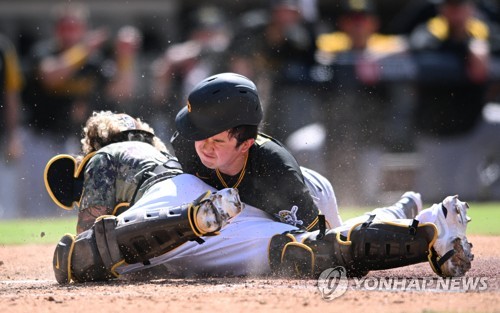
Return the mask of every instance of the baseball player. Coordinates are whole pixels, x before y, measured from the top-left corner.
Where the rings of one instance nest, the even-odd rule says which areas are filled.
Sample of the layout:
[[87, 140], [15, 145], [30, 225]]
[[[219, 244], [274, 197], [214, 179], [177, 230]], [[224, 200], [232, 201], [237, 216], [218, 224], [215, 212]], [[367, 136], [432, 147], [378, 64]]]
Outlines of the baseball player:
[[[235, 188], [226, 188], [218, 191], [194, 175], [182, 174], [152, 183], [145, 189], [142, 197], [127, 211], [117, 216], [103, 216], [98, 218], [92, 227], [77, 236], [65, 235], [57, 245], [53, 261], [56, 278], [60, 283], [105, 280], [148, 266], [162, 265], [171, 273], [182, 276], [193, 275], [227, 275], [272, 274], [314, 276], [327, 268], [338, 265], [345, 266], [351, 275], [364, 275], [370, 270], [384, 269], [422, 262], [429, 260], [434, 271], [441, 276], [461, 276], [469, 269], [472, 258], [471, 247], [465, 235], [466, 226], [469, 220], [466, 214], [468, 206], [456, 197], [448, 197], [441, 203], [422, 211], [420, 196], [412, 192], [407, 193], [393, 206], [376, 209], [369, 214], [350, 221], [335, 229], [326, 229], [325, 223], [318, 223], [318, 230], [308, 232], [302, 223], [297, 223], [298, 208], [290, 208], [291, 216], [281, 222], [266, 208], [257, 208], [247, 203], [242, 211], [242, 205]], [[238, 84], [229, 84], [231, 89], [244, 85], [243, 92], [234, 93], [208, 104], [213, 106], [224, 100], [232, 101], [233, 105], [245, 107], [246, 87], [254, 88], [240, 75]], [[207, 79], [194, 89], [199, 89], [211, 79]], [[233, 101], [233, 97], [242, 97], [241, 101]], [[225, 91], [216, 88], [214, 94]], [[186, 112], [194, 112], [193, 107]], [[199, 115], [202, 121], [205, 115]]]
[[45, 175], [45, 183], [49, 194], [56, 204], [64, 209], [71, 210], [75, 205], [78, 210], [77, 234], [88, 229], [94, 224], [96, 218], [102, 215], [117, 215], [127, 209], [132, 202], [140, 197], [141, 193], [138, 187], [149, 178], [162, 179], [182, 173], [181, 168], [174, 157], [170, 154], [162, 141], [154, 135], [154, 130], [147, 124], [126, 114], [116, 114], [109, 111], [94, 112], [87, 121], [83, 130], [82, 149], [83, 155], [76, 158], [70, 155], [58, 155], [51, 159], [46, 166]]
[[325, 215], [330, 228], [342, 225], [339, 215], [334, 191], [329, 181], [319, 174], [309, 169], [299, 167], [294, 157], [281, 143], [269, 136], [257, 131], [263, 116], [262, 108], [255, 84], [246, 77], [233, 73], [221, 73], [202, 80], [189, 94], [187, 104], [176, 116], [176, 127], [178, 131], [171, 141], [175, 153], [185, 172], [195, 175], [203, 181], [217, 189], [232, 187], [237, 188], [243, 202], [264, 210], [278, 221], [309, 230], [319, 228], [319, 212]]
[[[55, 203], [64, 209], [70, 210], [74, 207], [78, 208], [77, 234], [84, 239], [89, 233], [94, 234], [95, 229], [94, 225], [105, 217], [118, 215], [141, 197], [144, 190], [158, 182], [183, 174], [180, 166], [174, 157], [168, 153], [166, 147], [147, 124], [126, 114], [116, 114], [109, 111], [94, 112], [87, 121], [83, 130], [82, 149], [84, 156], [58, 155], [48, 162], [44, 174], [46, 189]], [[196, 208], [186, 207], [177, 209], [187, 214], [188, 226], [195, 227], [197, 236], [214, 233], [241, 211], [241, 204], [236, 189], [226, 189], [212, 194], [207, 187], [199, 191]], [[67, 233], [61, 240], [54, 256], [54, 269], [57, 281], [64, 282], [71, 280], [72, 266], [76, 269], [74, 281], [83, 280], [85, 278], [77, 279], [79, 264], [92, 259], [84, 248], [75, 243], [75, 236]], [[177, 199], [182, 199], [183, 191], [175, 193]], [[193, 201], [193, 194], [186, 188], [189, 199]], [[177, 237], [181, 230], [175, 228]], [[76, 250], [73, 255], [73, 249], [76, 245]], [[224, 210], [214, 208], [222, 208], [224, 203]]]
[[16, 50], [14, 44], [6, 37], [0, 33], [0, 87], [1, 91], [0, 102], [0, 155], [2, 155], [2, 160], [0, 160], [0, 171], [2, 174], [0, 178], [0, 217], [5, 218], [18, 217], [20, 189], [12, 184], [20, 173], [20, 169], [17, 160], [20, 159], [23, 153], [23, 144], [21, 138], [21, 125], [20, 121], [21, 111], [21, 105], [20, 94], [24, 84], [21, 68]]
[[[419, 195], [408, 191], [392, 206], [376, 209], [359, 217], [348, 220], [344, 225], [333, 229], [308, 232], [287, 224], [273, 221], [265, 212], [246, 204], [242, 212], [220, 231], [218, 236], [204, 237], [205, 243], [188, 242], [173, 250], [147, 261], [147, 267], [159, 265], [164, 267], [170, 275], [182, 277], [205, 276], [225, 276], [266, 275], [275, 274], [287, 277], [303, 276], [308, 277], [317, 277], [323, 270], [340, 265], [345, 267], [351, 276], [365, 276], [369, 271], [393, 268], [428, 261], [436, 274], [445, 277], [463, 276], [470, 268], [473, 257], [470, 244], [465, 235], [467, 223], [471, 220], [467, 216], [468, 205], [456, 196], [446, 197], [443, 202], [423, 210]], [[144, 215], [144, 208], [163, 207], [182, 202], [174, 194], [160, 195], [168, 190], [179, 190], [192, 189], [196, 194], [208, 186], [192, 175], [181, 175], [170, 180], [161, 182], [142, 197], [138, 204], [129, 210], [130, 214]], [[117, 273], [124, 274], [145, 268], [143, 262], [117, 268]], [[408, 211], [416, 211], [420, 212], [413, 218], [401, 218]]]
[[[53, 262], [56, 279], [60, 283], [108, 280], [134, 271], [154, 266], [163, 266], [171, 275], [183, 277], [214, 276], [269, 275], [274, 273], [288, 277], [298, 276], [315, 277], [324, 270], [339, 265], [346, 267], [350, 275], [364, 275], [370, 270], [385, 269], [428, 261], [436, 273], [444, 277], [464, 275], [470, 268], [472, 258], [471, 247], [465, 235], [468, 218], [466, 214], [468, 206], [453, 196], [425, 210], [413, 201], [412, 194], [403, 196], [394, 206], [374, 210], [335, 229], [308, 232], [291, 225], [275, 221], [264, 211], [248, 205], [243, 206], [233, 189], [215, 190], [193, 175], [183, 174], [154, 183], [130, 209], [118, 216], [105, 216], [98, 218], [92, 227], [77, 236], [65, 235], [57, 245]], [[414, 219], [398, 219], [407, 210], [414, 210], [416, 205], [419, 212]], [[193, 201], [193, 195], [200, 193], [204, 195]]]

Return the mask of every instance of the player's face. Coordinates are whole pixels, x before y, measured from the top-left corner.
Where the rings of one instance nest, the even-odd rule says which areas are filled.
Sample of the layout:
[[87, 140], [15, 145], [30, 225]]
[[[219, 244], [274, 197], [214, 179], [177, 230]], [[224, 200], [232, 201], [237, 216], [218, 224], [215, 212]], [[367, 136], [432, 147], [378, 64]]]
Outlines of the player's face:
[[56, 26], [56, 31], [59, 41], [63, 48], [67, 48], [72, 46], [78, 43], [82, 40], [85, 35], [86, 30], [86, 26], [84, 22], [75, 18], [64, 18], [59, 21]]
[[217, 168], [222, 172], [229, 175], [233, 175], [239, 172], [242, 166], [241, 161], [244, 156], [244, 145], [242, 146], [236, 147], [237, 141], [234, 137], [230, 137], [228, 131], [224, 131], [207, 139], [199, 141], [195, 141], [195, 149], [202, 163], [207, 167], [211, 169], [215, 169]]

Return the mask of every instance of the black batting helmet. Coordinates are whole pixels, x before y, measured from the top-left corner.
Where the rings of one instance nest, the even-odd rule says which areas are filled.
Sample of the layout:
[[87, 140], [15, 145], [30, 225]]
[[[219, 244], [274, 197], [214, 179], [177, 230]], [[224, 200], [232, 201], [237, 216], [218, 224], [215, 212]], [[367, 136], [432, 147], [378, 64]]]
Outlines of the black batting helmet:
[[189, 140], [202, 140], [208, 138], [231, 128], [243, 125], [253, 125], [258, 126], [262, 120], [263, 114], [261, 105], [255, 84], [250, 80], [244, 76], [233, 73], [222, 73], [206, 78], [195, 86], [189, 95], [187, 106], [180, 110], [175, 119], [177, 129], [181, 136]]

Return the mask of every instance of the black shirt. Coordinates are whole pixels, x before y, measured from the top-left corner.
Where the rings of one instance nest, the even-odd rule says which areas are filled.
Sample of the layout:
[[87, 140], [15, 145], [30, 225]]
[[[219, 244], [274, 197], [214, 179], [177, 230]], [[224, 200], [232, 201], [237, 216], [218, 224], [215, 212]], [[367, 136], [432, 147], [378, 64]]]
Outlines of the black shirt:
[[7, 37], [0, 35], [0, 135], [5, 134], [6, 126], [6, 118], [10, 118], [6, 114], [6, 106], [7, 106], [5, 94], [12, 92], [19, 92], [22, 86], [23, 80], [14, 45], [12, 43]]
[[[249, 155], [243, 178], [237, 188], [242, 201], [266, 212], [279, 221], [309, 230], [314, 228], [317, 224], [319, 210], [315, 204], [306, 185], [298, 163], [288, 150], [276, 140], [264, 134], [259, 134], [256, 141], [249, 151]], [[218, 190], [225, 188], [215, 171], [204, 166], [196, 153], [193, 141], [186, 140], [179, 136], [173, 136], [172, 145], [185, 173], [193, 174]], [[238, 181], [240, 174], [233, 176], [221, 174], [225, 182], [231, 187]]]
[[447, 23], [443, 17], [438, 16], [415, 29], [410, 38], [411, 48], [419, 70], [419, 74], [417, 86], [418, 100], [416, 111], [416, 125], [421, 132], [425, 134], [438, 137], [443, 136], [462, 135], [472, 130], [480, 120], [485, 101], [485, 94], [488, 83], [475, 83], [470, 80], [467, 74], [467, 64], [469, 57], [469, 42], [474, 39], [489, 40], [488, 33], [488, 26], [479, 20], [473, 18], [468, 24], [469, 37], [459, 41], [450, 38]]
[[31, 126], [36, 128], [42, 134], [48, 132], [59, 137], [69, 133], [79, 135], [85, 120], [76, 120], [72, 112], [76, 110], [84, 110], [86, 117], [90, 111], [97, 109], [107, 109], [104, 94], [104, 87], [112, 76], [110, 66], [107, 66], [104, 56], [96, 52], [89, 56], [81, 66], [74, 76], [65, 80], [60, 86], [52, 88], [41, 83], [41, 78], [38, 72], [40, 64], [45, 57], [60, 55], [63, 51], [54, 40], [46, 40], [34, 45], [28, 71], [27, 84], [23, 94], [23, 101], [27, 109], [27, 117]]

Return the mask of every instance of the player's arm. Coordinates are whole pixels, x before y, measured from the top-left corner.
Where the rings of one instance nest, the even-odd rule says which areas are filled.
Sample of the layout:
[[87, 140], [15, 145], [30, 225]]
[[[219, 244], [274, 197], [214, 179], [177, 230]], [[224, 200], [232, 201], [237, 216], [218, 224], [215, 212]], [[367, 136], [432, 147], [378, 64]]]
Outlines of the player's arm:
[[269, 142], [269, 148], [258, 151], [258, 174], [260, 182], [253, 186], [259, 189], [255, 192], [262, 194], [251, 201], [258, 201], [256, 206], [271, 214], [275, 218], [282, 222], [294, 225], [301, 228], [312, 229], [317, 222], [317, 216], [319, 212], [304, 181], [302, 173], [298, 164], [295, 159], [284, 147], [276, 146]]
[[93, 224], [96, 218], [102, 215], [112, 215], [114, 208], [117, 203], [116, 196], [116, 183], [117, 169], [110, 155], [103, 153], [97, 153], [89, 162], [85, 170], [82, 198], [80, 199], [77, 227], [77, 233], [90, 228]]
[[118, 33], [115, 45], [116, 65], [116, 72], [106, 88], [109, 96], [113, 99], [118, 100], [129, 99], [133, 97], [137, 83], [135, 74], [135, 70], [137, 58], [137, 54], [139, 49], [142, 37], [138, 29], [132, 26], [125, 26], [120, 29]]
[[42, 59], [39, 66], [39, 73], [41, 77], [41, 80], [46, 86], [53, 87], [57, 86], [74, 75], [86, 61], [90, 55], [99, 49], [108, 38], [108, 32], [104, 29], [98, 29], [90, 32], [83, 41], [57, 55], [48, 56]]
[[308, 189], [304, 182], [300, 169], [288, 168], [279, 184], [276, 184], [276, 194], [280, 195], [279, 211], [274, 216], [278, 218], [281, 222], [290, 223], [297, 223], [295, 226], [309, 230], [315, 229], [318, 219], [319, 210], [314, 202]]
[[7, 42], [6, 45], [6, 49], [3, 56], [5, 66], [4, 70], [5, 92], [4, 96], [5, 110], [5, 126], [7, 137], [7, 158], [15, 158], [21, 155], [22, 151], [18, 128], [19, 128], [20, 113], [19, 109], [21, 104], [20, 93], [23, 83], [20, 67], [15, 49], [11, 43]]
[[109, 209], [109, 208], [102, 206], [93, 206], [95, 207], [90, 207], [83, 210], [79, 211], [78, 215], [77, 226], [77, 234], [81, 234], [80, 233], [91, 228], [95, 221], [98, 217], [104, 215], [108, 215]]

